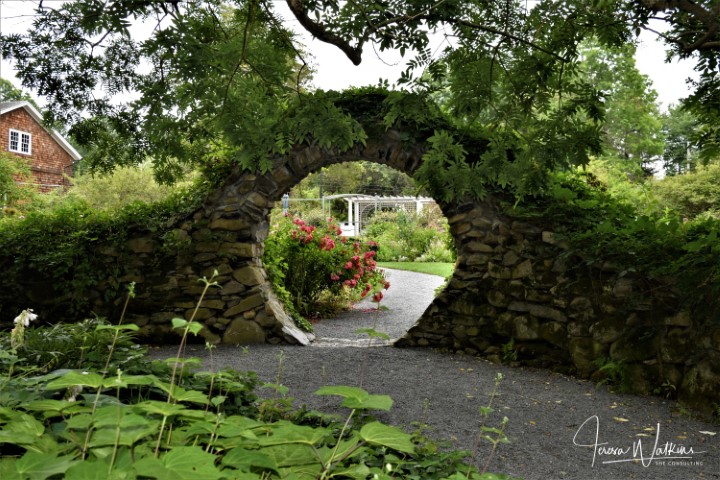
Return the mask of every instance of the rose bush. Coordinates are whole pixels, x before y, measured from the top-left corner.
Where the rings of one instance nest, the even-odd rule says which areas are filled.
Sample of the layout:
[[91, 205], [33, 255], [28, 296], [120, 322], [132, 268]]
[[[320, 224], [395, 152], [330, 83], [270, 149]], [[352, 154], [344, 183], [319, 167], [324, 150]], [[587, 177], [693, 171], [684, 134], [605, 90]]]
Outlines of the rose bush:
[[286, 215], [274, 226], [266, 241], [263, 262], [278, 295], [300, 314], [306, 316], [316, 311], [321, 297], [326, 292], [339, 301], [355, 296], [364, 297], [373, 292], [389, 287], [381, 270], [376, 267], [375, 252], [367, 245], [351, 241], [344, 237], [339, 226], [330, 219], [320, 226], [311, 225], [299, 218]]

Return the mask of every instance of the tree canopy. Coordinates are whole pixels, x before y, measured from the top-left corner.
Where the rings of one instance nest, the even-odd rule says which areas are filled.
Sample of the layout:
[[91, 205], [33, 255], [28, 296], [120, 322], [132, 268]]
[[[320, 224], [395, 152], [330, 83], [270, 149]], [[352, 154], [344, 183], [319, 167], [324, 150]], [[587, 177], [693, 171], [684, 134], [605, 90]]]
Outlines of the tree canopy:
[[[367, 117], [386, 127], [399, 123], [423, 125], [428, 151], [420, 181], [440, 181], [438, 188], [452, 190], [454, 195], [481, 194], [483, 182], [508, 186], [521, 195], [541, 189], [545, 171], [588, 162], [591, 155], [601, 153], [608, 91], [581, 73], [581, 43], [593, 37], [602, 46], [618, 47], [631, 43], [642, 29], [650, 29], [652, 18], [664, 22], [669, 56], [694, 59], [700, 76], [687, 105], [703, 127], [695, 140], [710, 153], [720, 149], [720, 87], [717, 60], [720, 43], [720, 5], [716, 1], [542, 0], [537, 2], [460, 0], [456, 1], [398, 0], [371, 3], [328, 0], [285, 0], [300, 25], [317, 38], [339, 48], [353, 64], [360, 64], [366, 48], [397, 49], [408, 58], [406, 70], [397, 81], [407, 94], [388, 93], [378, 105], [358, 99], [358, 103], [376, 111], [364, 116], [337, 95], [307, 92], [309, 58], [270, 0], [218, 0], [155, 2], [88, 0], [49, 7], [40, 0], [34, 28], [27, 33], [2, 36], [2, 54], [14, 60], [23, 85], [48, 99], [47, 121], [69, 124], [69, 133], [82, 145], [90, 148], [89, 163], [100, 170], [151, 159], [162, 177], [169, 180], [189, 164], [201, 165], [210, 171], [235, 163], [247, 168], [268, 168], [271, 156], [284, 153], [296, 143], [313, 142], [324, 148], [346, 149], [368, 137]], [[447, 47], [437, 55], [428, 49], [431, 35], [445, 34]], [[131, 26], [140, 21], [152, 28], [141, 37]]]

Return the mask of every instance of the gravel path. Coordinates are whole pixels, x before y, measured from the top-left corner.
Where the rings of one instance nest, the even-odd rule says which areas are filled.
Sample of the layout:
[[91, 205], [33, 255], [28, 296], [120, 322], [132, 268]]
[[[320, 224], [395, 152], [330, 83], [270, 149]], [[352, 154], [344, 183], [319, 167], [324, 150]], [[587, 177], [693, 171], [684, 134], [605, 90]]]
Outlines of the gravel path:
[[[513, 475], [529, 480], [570, 479], [646, 479], [651, 480], [720, 479], [720, 433], [720, 425], [697, 420], [680, 410], [675, 403], [658, 398], [613, 394], [588, 382], [545, 371], [496, 365], [478, 358], [440, 353], [427, 349], [400, 349], [385, 345], [367, 348], [367, 336], [354, 333], [358, 328], [373, 328], [397, 339], [412, 325], [433, 298], [433, 291], [442, 281], [439, 277], [393, 270], [388, 272], [392, 286], [382, 303], [389, 309], [379, 313], [366, 311], [372, 304], [363, 304], [335, 319], [324, 320], [316, 325], [317, 340], [312, 347], [258, 345], [244, 350], [234, 346], [221, 346], [215, 350], [215, 365], [256, 371], [261, 380], [275, 382], [279, 374], [281, 383], [289, 387], [296, 406], [305, 405], [326, 412], [337, 412], [338, 398], [315, 396], [311, 393], [323, 385], [358, 385], [361, 377], [363, 387], [372, 393], [392, 395], [395, 403], [391, 411], [377, 415], [384, 422], [411, 427], [413, 422], [421, 421], [429, 426], [428, 434], [434, 438], [448, 440], [451, 447], [473, 450], [481, 420], [479, 408], [488, 404], [498, 372], [503, 376], [492, 404], [495, 411], [486, 422], [486, 426], [498, 426], [505, 415], [509, 420], [506, 431], [511, 443], [500, 446], [490, 461], [489, 470]], [[484, 441], [479, 444], [476, 463], [484, 465], [491, 450], [489, 444]], [[163, 348], [155, 353], [159, 356], [173, 356], [172, 348]], [[202, 348], [191, 347], [190, 355], [203, 356]], [[574, 445], [606, 444], [597, 448]], [[657, 440], [657, 451], [654, 459], [651, 454]], [[645, 461], [636, 447], [641, 444]], [[614, 452], [604, 454], [603, 447]]]

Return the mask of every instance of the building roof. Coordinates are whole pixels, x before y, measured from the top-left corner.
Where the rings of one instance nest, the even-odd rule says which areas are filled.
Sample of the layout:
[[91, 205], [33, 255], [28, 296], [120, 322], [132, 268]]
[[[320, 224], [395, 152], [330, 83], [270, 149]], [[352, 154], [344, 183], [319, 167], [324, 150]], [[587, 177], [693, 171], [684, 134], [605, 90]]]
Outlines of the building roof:
[[79, 161], [82, 157], [78, 151], [58, 132], [56, 130], [44, 127], [42, 114], [28, 101], [13, 101], [9, 102], [0, 102], [0, 115], [13, 111], [19, 108], [23, 108], [36, 122], [45, 128], [45, 129], [60, 146], [71, 156], [74, 161]]

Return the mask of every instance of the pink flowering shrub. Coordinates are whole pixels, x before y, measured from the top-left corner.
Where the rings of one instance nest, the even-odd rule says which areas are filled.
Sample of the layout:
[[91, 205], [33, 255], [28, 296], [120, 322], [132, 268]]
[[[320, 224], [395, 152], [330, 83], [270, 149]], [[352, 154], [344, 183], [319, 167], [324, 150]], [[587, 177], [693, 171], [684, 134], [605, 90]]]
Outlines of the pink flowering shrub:
[[323, 225], [318, 227], [307, 224], [302, 219], [285, 216], [272, 230], [266, 241], [263, 262], [277, 293], [293, 306], [302, 316], [316, 312], [319, 299], [326, 292], [337, 297], [356, 296], [363, 297], [384, 287], [389, 287], [380, 270], [376, 268], [375, 253], [366, 245], [351, 241], [342, 235], [340, 228], [330, 219]]

